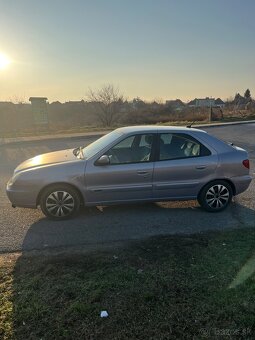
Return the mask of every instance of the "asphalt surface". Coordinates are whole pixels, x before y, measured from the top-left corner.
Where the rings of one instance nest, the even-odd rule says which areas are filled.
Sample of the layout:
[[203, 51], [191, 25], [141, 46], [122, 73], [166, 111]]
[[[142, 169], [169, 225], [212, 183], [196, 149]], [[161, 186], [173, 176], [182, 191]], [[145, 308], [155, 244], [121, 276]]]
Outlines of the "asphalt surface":
[[[5, 193], [5, 186], [14, 169], [20, 162], [37, 154], [89, 144], [93, 139], [92, 137], [61, 140], [46, 140], [29, 143], [25, 142], [0, 146], [0, 252], [6, 252], [48, 249], [66, 247], [98, 247], [112, 243], [140, 239], [156, 235], [180, 233], [195, 233], [210, 230], [221, 230], [233, 228], [255, 227], [255, 180], [253, 180], [248, 190], [244, 193], [234, 198], [233, 203], [223, 212], [214, 214], [203, 211], [195, 201], [189, 202], [171, 202], [114, 206], [102, 208], [86, 208], [74, 219], [62, 222], [56, 222], [47, 220], [40, 210], [12, 208]], [[254, 174], [255, 168], [255, 124], [247, 124], [244, 125], [227, 126], [204, 128], [210, 133], [220, 138], [231, 142], [246, 149], [249, 153], [251, 162], [251, 173]]]

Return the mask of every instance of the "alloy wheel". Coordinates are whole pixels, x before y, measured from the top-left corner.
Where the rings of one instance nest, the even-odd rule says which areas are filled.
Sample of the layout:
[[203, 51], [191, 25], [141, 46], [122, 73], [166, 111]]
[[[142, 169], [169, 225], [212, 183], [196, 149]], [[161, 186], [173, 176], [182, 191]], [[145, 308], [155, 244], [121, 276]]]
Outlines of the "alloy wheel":
[[209, 207], [213, 209], [220, 209], [227, 205], [229, 200], [230, 195], [229, 191], [227, 187], [221, 184], [211, 186], [206, 193], [205, 199]]
[[46, 199], [46, 203], [45, 206], [49, 214], [55, 217], [65, 217], [69, 215], [74, 211], [75, 205], [75, 200], [73, 196], [69, 193], [65, 191], [55, 191], [51, 193], [50, 193]]

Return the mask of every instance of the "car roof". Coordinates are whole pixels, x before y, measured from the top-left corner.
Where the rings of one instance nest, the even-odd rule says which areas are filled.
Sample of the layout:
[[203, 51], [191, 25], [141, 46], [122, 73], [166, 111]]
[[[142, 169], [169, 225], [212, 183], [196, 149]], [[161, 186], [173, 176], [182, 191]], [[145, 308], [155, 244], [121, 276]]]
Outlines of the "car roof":
[[198, 129], [194, 128], [190, 128], [179, 126], [169, 126], [151, 125], [141, 125], [137, 126], [128, 126], [119, 128], [116, 130], [124, 134], [129, 133], [141, 133], [145, 132], [158, 133], [163, 132], [161, 133], [172, 132], [177, 132], [182, 133], [180, 132], [186, 133], [191, 131], [196, 132], [201, 132], [206, 133], [205, 131]]

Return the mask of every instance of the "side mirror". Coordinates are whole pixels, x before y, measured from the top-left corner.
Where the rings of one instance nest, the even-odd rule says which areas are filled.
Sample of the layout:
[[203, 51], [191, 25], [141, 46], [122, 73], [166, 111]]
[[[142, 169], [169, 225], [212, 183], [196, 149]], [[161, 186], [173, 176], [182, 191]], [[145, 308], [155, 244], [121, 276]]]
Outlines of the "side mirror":
[[95, 163], [95, 165], [101, 166], [108, 165], [110, 164], [110, 160], [109, 156], [105, 155], [102, 155]]

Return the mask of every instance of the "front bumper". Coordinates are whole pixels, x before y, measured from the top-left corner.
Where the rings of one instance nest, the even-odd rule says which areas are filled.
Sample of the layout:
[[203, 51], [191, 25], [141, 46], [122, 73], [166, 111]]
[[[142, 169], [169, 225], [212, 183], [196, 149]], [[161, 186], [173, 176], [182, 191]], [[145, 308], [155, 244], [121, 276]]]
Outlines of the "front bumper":
[[14, 207], [19, 207], [36, 208], [37, 206], [37, 192], [33, 191], [28, 189], [30, 188], [16, 187], [12, 185], [8, 182], [6, 189], [6, 193], [10, 201]]

